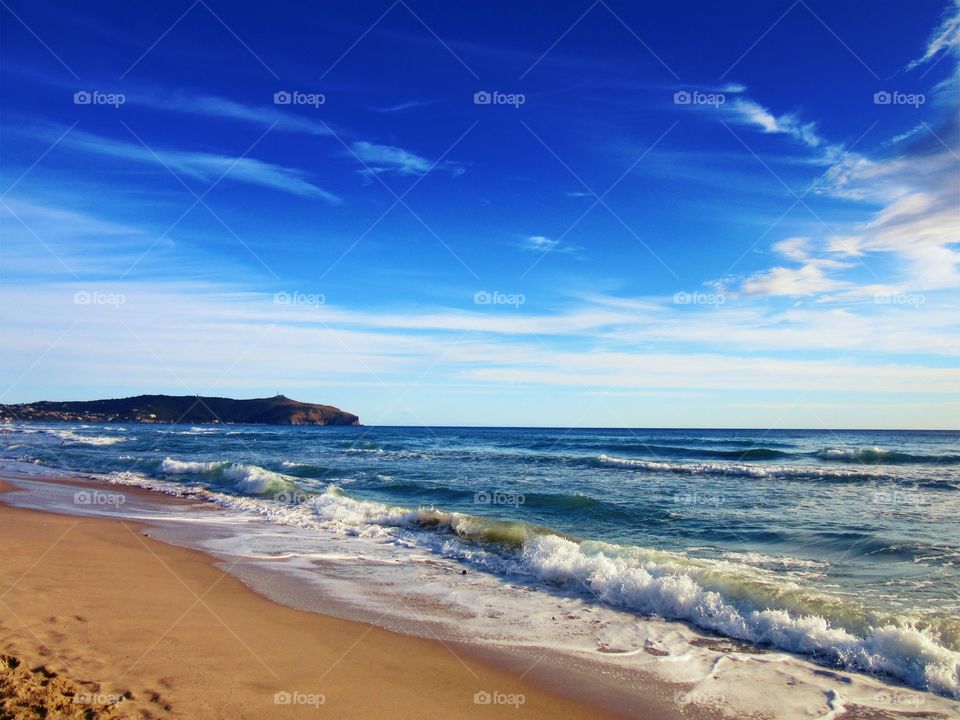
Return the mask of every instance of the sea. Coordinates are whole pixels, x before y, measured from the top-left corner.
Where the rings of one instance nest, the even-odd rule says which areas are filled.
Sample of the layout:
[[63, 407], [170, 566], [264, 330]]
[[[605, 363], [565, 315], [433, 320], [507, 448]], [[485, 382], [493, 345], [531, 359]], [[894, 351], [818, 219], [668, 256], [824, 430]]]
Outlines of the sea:
[[[259, 560], [297, 585], [293, 603], [324, 608], [332, 602], [363, 609], [357, 616], [416, 632], [500, 645], [546, 647], [605, 660], [654, 662], [695, 648], [694, 635], [732, 642], [731, 648], [793, 659], [810, 667], [845, 673], [950, 699], [960, 698], [960, 433], [948, 431], [889, 431], [363, 427], [14, 423], [0, 427], [0, 456], [5, 468], [97, 478], [118, 489], [135, 486], [218, 506], [217, 529], [198, 543], [223, 558]], [[107, 512], [121, 501], [82, 492], [72, 497], [75, 511]], [[675, 671], [674, 679], [694, 682], [711, 670], [689, 655], [691, 671]]]

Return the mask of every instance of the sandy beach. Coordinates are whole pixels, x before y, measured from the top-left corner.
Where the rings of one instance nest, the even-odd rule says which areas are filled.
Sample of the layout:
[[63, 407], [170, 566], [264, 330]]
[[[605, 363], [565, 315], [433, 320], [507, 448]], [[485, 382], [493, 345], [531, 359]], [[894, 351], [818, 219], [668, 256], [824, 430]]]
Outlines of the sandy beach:
[[[498, 716], [588, 718], [614, 717], [593, 705], [546, 690], [502, 668], [440, 642], [403, 636], [369, 625], [291, 609], [266, 600], [215, 566], [212, 557], [143, 537], [143, 528], [129, 522], [71, 517], [0, 506], [0, 541], [5, 550], [0, 568], [0, 718], [110, 718], [423, 717], [426, 713], [455, 718]], [[642, 717], [670, 717], [676, 712], [663, 706]]]
[[[113, 482], [96, 475], [69, 475], [20, 464], [0, 468], [0, 542], [6, 551], [0, 564], [0, 720], [35, 718], [260, 718], [315, 717], [411, 718], [436, 713], [455, 718], [556, 717], [704, 718], [883, 720], [957, 717], [957, 702], [875, 677], [833, 669], [775, 649], [696, 630], [688, 625], [560, 598], [545, 607], [551, 588], [547, 583], [534, 591], [520, 583], [499, 580], [468, 565], [415, 553], [391, 540], [375, 542], [349, 531], [327, 534], [317, 528], [265, 522], [262, 514], [229, 506], [236, 499], [199, 490], [181, 493]], [[481, 605], [470, 599], [492, 585], [503, 590]], [[430, 585], [443, 591], [444, 605], [424, 592]], [[576, 645], [561, 645], [563, 637], [579, 638]], [[493, 625], [504, 628], [504, 635], [490, 636]]]
[[960, 720], [960, 19], [960, 1], [626, 2], [217, 2], [167, 3], [0, 0], [0, 171], [0, 610], [0, 718], [352, 719]]

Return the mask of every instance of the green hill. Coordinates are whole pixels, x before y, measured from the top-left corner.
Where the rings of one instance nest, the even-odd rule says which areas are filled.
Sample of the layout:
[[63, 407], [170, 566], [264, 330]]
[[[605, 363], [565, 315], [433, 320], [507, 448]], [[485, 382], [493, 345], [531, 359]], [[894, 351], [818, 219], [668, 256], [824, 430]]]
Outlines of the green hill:
[[12, 405], [0, 405], [0, 421], [24, 420], [78, 422], [136, 422], [159, 423], [241, 423], [283, 425], [359, 425], [359, 417], [332, 406], [295, 401], [282, 395], [267, 398], [242, 400], [218, 397], [154, 395], [140, 395], [135, 397], [87, 401], [41, 402]]

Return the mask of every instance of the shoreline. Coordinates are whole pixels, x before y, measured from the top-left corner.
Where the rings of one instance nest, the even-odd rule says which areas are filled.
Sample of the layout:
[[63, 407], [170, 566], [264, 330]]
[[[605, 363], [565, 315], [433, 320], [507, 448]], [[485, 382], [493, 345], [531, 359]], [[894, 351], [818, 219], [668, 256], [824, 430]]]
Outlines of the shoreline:
[[[786, 426], [773, 428], [740, 426], [721, 426], [707, 427], [685, 426], [584, 426], [576, 429], [590, 431], [604, 431], [608, 430], [645, 432], [652, 431], [687, 431], [691, 432], [712, 431], [753, 432], [774, 433], [785, 432], [820, 431], [808, 426]], [[387, 429], [401, 429], [422, 428], [476, 430], [567, 430], [568, 425], [447, 425], [443, 424], [391, 425], [373, 425], [362, 423], [355, 425], [302, 425], [298, 427], [351, 427]], [[856, 433], [901, 432], [941, 433], [950, 434], [960, 432], [960, 425], [950, 427], [831, 427], [831, 431]], [[215, 426], [292, 427], [288, 425], [270, 423], [208, 422], [178, 421], [174, 422], [140, 421], [122, 421], [122, 424], [174, 426]], [[34, 423], [39, 424], [51, 423], [74, 424], [73, 420], [42, 420], [1, 418], [0, 427], [6, 425]], [[97, 426], [117, 425], [121, 421], [91, 420], [82, 423]]]
[[[111, 482], [99, 476], [66, 476], [58, 472], [2, 469], [0, 475], [10, 478], [8, 489], [22, 492], [13, 496], [0, 494], [0, 525], [8, 509], [64, 520], [68, 524], [113, 523], [125, 541], [141, 537], [140, 546], [183, 551], [217, 577], [216, 586], [232, 586], [231, 598], [247, 597], [253, 604], [240, 614], [242, 627], [263, 614], [253, 606], [273, 608], [275, 614], [314, 618], [316, 623], [348, 624], [367, 646], [369, 638], [389, 638], [377, 643], [413, 659], [432, 646], [447, 664], [446, 674], [430, 672], [405, 677], [402, 685], [429, 694], [438, 678], [459, 688], [460, 701], [441, 706], [455, 718], [488, 716], [497, 710], [474, 704], [470, 689], [475, 666], [489, 668], [500, 684], [472, 692], [499, 692], [504, 697], [523, 695], [525, 703], [498, 709], [514, 710], [524, 717], [549, 716], [558, 702], [565, 717], [716, 718], [728, 717], [898, 720], [902, 718], [943, 719], [960, 715], [958, 702], [879, 678], [813, 664], [801, 657], [698, 630], [681, 622], [623, 614], [639, 635], [632, 641], [575, 648], [555, 646], [547, 636], [503, 643], [430, 623], [430, 606], [418, 606], [418, 589], [410, 586], [399, 595], [375, 591], [388, 581], [392, 566], [367, 556], [363, 543], [348, 537], [339, 540], [281, 524], [193, 495], [171, 495], [155, 488]], [[348, 600], [327, 582], [315, 582], [318, 575], [329, 581], [346, 567], [375, 592], [357, 605], [353, 585]], [[78, 503], [75, 494], [81, 490], [120, 495], [124, 500], [115, 508]], [[485, 575], [471, 570], [461, 585], [460, 568], [445, 576], [447, 590], [466, 591]], [[295, 632], [280, 643], [296, 650], [298, 669], [316, 661]], [[309, 559], [307, 575], [291, 573], [286, 561], [292, 554]], [[263, 530], [282, 540], [259, 548], [236, 539], [262, 537]], [[473, 628], [471, 615], [455, 615], [471, 604], [450, 606], [461, 629]], [[397, 709], [365, 709], [363, 717], [397, 716]], [[370, 668], [395, 672], [380, 652]], [[592, 622], [604, 626], [617, 611], [601, 610]], [[582, 622], [558, 610], [554, 623]], [[150, 594], [135, 597], [135, 607], [156, 601]], [[399, 550], [397, 568], [411, 565], [411, 558]], [[209, 649], [203, 642], [186, 646], [201, 655]], [[156, 567], [165, 568], [150, 552], [139, 553]], [[9, 572], [9, 561], [0, 564], [0, 584]], [[84, 589], [85, 580], [71, 576], [72, 587]], [[509, 593], [526, 592], [522, 587], [506, 584]], [[223, 683], [216, 671], [205, 682]], [[36, 622], [63, 612], [56, 608]], [[115, 609], [115, 597], [101, 600]], [[428, 568], [444, 562], [427, 558]], [[544, 698], [534, 707], [531, 698]], [[348, 709], [336, 716], [351, 716]], [[239, 652], [250, 655], [240, 643]]]
[[[4, 587], [1, 654], [16, 658], [21, 667], [54, 674], [58, 687], [44, 702], [60, 703], [59, 713], [93, 711], [90, 717], [316, 717], [317, 709], [342, 717], [421, 717], [425, 708], [453, 717], [490, 717], [491, 713], [516, 709], [519, 717], [613, 718], [618, 717], [681, 718], [679, 710], [649, 696], [646, 705], [615, 710], [601, 705], [602, 686], [585, 692], [551, 674], [545, 662], [538, 672], [521, 671], [522, 661], [504, 662], [500, 653], [396, 633], [373, 625], [288, 607], [268, 599], [222, 569], [213, 555], [151, 538], [148, 524], [111, 519], [80, 517], [8, 506], [0, 494], [0, 543], [9, 550], [0, 566], [0, 584]], [[70, 689], [81, 699], [113, 701], [116, 707], [98, 710], [97, 705], [63, 701]], [[57, 478], [68, 485], [111, 488], [95, 482]], [[477, 692], [504, 706], [497, 709], [475, 702]], [[288, 693], [293, 704], [276, 706], [274, 693]], [[26, 693], [31, 678], [20, 677], [15, 685]], [[670, 696], [670, 687], [649, 688], [655, 695]], [[0, 481], [4, 494], [17, 488]]]

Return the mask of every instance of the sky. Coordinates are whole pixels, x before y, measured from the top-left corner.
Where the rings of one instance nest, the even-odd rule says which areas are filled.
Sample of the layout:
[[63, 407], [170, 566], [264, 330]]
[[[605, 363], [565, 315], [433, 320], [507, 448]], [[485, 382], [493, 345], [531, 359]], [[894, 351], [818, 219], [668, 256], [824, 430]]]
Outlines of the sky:
[[365, 424], [638, 427], [960, 428], [960, 87], [958, 81], [960, 2], [783, 0], [638, 4], [621, 0], [457, 3], [424, 0], [258, 3], [203, 0], [163, 3], [2, 1], [0, 24], [0, 403], [80, 399], [159, 393], [255, 397], [283, 394], [356, 412]]

